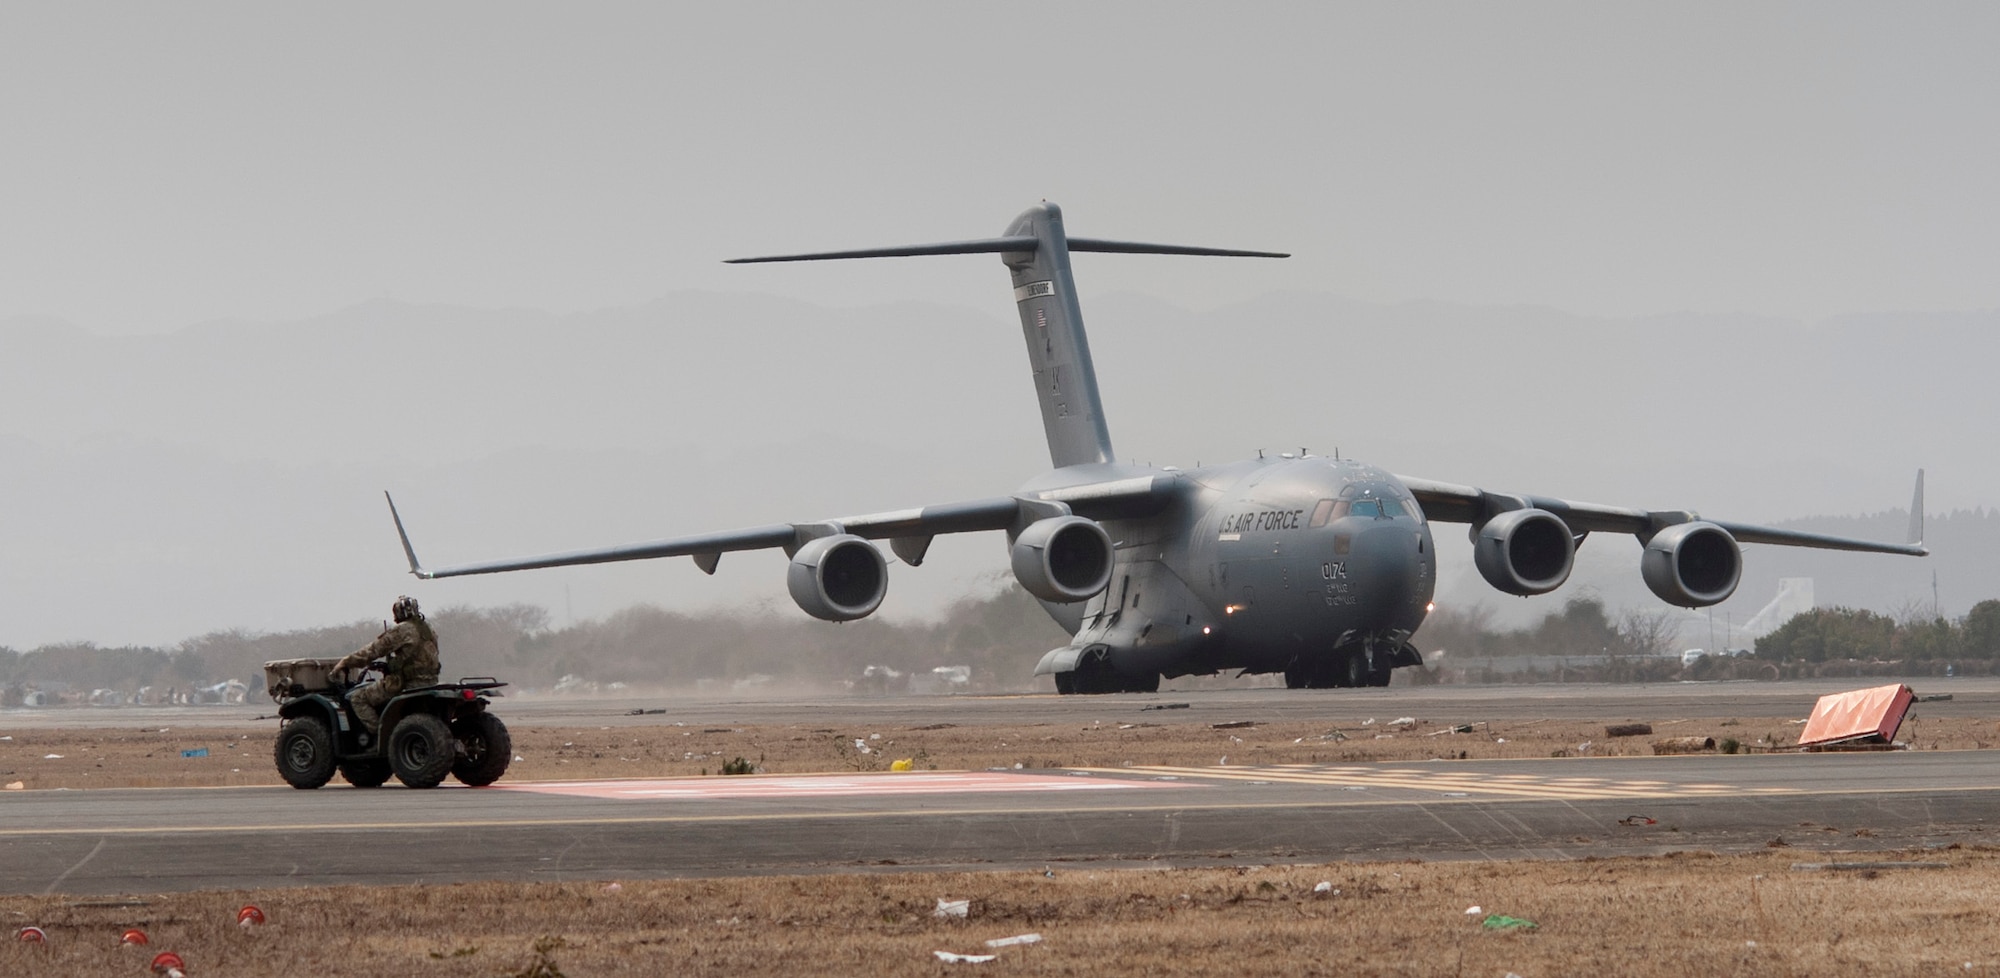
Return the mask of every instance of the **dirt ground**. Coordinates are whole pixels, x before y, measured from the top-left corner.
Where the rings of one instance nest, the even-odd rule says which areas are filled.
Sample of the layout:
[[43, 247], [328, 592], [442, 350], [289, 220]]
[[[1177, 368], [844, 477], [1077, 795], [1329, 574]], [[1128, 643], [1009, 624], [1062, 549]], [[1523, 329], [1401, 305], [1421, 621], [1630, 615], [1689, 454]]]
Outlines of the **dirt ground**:
[[[1354, 863], [1221, 869], [1107, 870], [1058, 866], [1042, 872], [896, 874], [540, 885], [487, 883], [395, 889], [321, 888], [175, 894], [124, 899], [0, 898], [7, 931], [40, 926], [46, 943], [0, 942], [0, 973], [12, 975], [138, 975], [160, 950], [178, 953], [192, 976], [343, 975], [509, 976], [818, 974], [888, 976], [967, 974], [1188, 976], [1208, 974], [1557, 976], [1826, 975], [1992, 975], [2000, 972], [2000, 852], [1957, 848], [1917, 853], [1870, 853], [1871, 863], [1924, 863], [1927, 867], [1812, 871], [1787, 851], [1724, 857], [1702, 854], [1524, 863]], [[243, 905], [258, 906], [268, 922], [246, 929], [235, 922]], [[968, 901], [964, 919], [935, 917], [939, 901]], [[944, 963], [937, 953], [996, 956], [986, 963]], [[126, 928], [145, 930], [147, 947], [120, 947]], [[991, 948], [985, 942], [1031, 934], [1040, 941]]]
[[[1365, 718], [1342, 724], [1289, 722], [1233, 726], [1181, 720], [1162, 710], [1158, 721], [1081, 724], [995, 725], [880, 728], [847, 724], [719, 727], [687, 726], [662, 720], [658, 725], [513, 727], [515, 760], [506, 776], [509, 781], [715, 775], [738, 757], [765, 774], [888, 770], [893, 761], [907, 759], [920, 771], [1149, 765], [1192, 766], [1652, 754], [1656, 741], [1687, 736], [1737, 742], [1744, 751], [1794, 745], [1800, 726], [1796, 718], [1757, 717], [1653, 721], [1651, 735], [1610, 737], [1605, 722], [1522, 720], [1472, 724], [1470, 730], [1425, 720], [1399, 724], [1396, 717]], [[103, 728], [10, 728], [0, 734], [0, 784], [21, 789], [250, 785], [280, 785], [271, 756], [276, 720], [225, 727]], [[1898, 737], [1918, 750], [1977, 749], [2000, 744], [2000, 733], [1988, 719], [1931, 718], [1906, 722]]]
[[[1856, 855], [1869, 863], [1934, 862], [1944, 867], [1809, 871], [1793, 864], [1830, 857], [1784, 850], [1727, 858], [1704, 853], [1562, 862], [1349, 863], [1221, 869], [1112, 870], [1060, 863], [1040, 872], [857, 874], [712, 880], [323, 888], [143, 895], [107, 900], [57, 896], [0, 898], [6, 935], [39, 926], [48, 942], [0, 941], [0, 973], [25, 975], [138, 974], [163, 949], [183, 955], [189, 975], [416, 974], [441, 976], [758, 975], [807, 971], [839, 975], [1033, 974], [1552, 975], [1826, 974], [2000, 974], [2000, 851], [1953, 849]], [[518, 726], [510, 780], [715, 775], [737, 757], [768, 773], [879, 771], [904, 758], [921, 770], [1289, 763], [1648, 754], [1665, 737], [1710, 737], [1750, 751], [1790, 745], [1800, 729], [1794, 717], [1653, 720], [1653, 735], [1608, 737], [1605, 722], [1524, 719], [1461, 727], [1381, 716], [1340, 723], [1211, 724], [1161, 711], [1159, 721], [871, 728], [843, 723], [705, 727], [678, 724]], [[13, 727], [0, 732], [0, 783], [20, 789], [279, 783], [270, 758], [275, 721], [222, 726], [145, 728]], [[2000, 739], [1987, 720], [1936, 718], [1907, 722], [1900, 737], [1917, 749], [1977, 749]], [[964, 919], [932, 916], [939, 900], [968, 900]], [[147, 947], [119, 947], [119, 934], [133, 926], [148, 932]], [[260, 906], [269, 923], [237, 927], [242, 905]], [[990, 963], [945, 963], [936, 953], [996, 956]], [[1028, 934], [1041, 940], [989, 949], [984, 942]], [[1493, 915], [1534, 922], [1534, 927], [1487, 927]]]

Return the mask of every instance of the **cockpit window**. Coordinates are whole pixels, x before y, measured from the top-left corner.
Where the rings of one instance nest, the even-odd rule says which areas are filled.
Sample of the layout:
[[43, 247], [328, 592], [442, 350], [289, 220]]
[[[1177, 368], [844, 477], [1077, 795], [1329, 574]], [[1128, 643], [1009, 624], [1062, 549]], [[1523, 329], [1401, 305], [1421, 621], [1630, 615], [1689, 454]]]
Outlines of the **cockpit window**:
[[1322, 527], [1333, 517], [1336, 501], [1332, 499], [1322, 499], [1316, 505], [1310, 520], [1309, 527], [1314, 528]]
[[[1344, 516], [1351, 516], [1375, 519], [1386, 518], [1412, 518], [1421, 520], [1422, 516], [1413, 499], [1398, 492], [1390, 485], [1349, 485], [1328, 515], [1330, 519], [1338, 519]], [[1319, 525], [1318, 518], [1320, 510], [1315, 510], [1315, 525]]]

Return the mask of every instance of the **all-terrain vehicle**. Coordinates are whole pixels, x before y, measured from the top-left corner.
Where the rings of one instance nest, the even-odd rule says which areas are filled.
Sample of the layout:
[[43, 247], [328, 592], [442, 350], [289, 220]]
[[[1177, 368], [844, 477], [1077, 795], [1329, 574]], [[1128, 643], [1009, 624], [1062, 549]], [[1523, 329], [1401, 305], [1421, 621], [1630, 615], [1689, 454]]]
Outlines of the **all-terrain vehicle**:
[[267, 690], [279, 707], [282, 723], [274, 750], [275, 763], [285, 782], [307, 790], [327, 784], [336, 770], [355, 787], [379, 787], [392, 775], [412, 789], [436, 787], [448, 774], [470, 786], [485, 786], [501, 778], [512, 759], [511, 739], [502, 720], [488, 712], [488, 702], [504, 684], [489, 677], [474, 677], [407, 690], [386, 702], [380, 713], [385, 737], [371, 737], [356, 715], [345, 694], [360, 685], [374, 668], [334, 671], [339, 659], [296, 659], [265, 662]]

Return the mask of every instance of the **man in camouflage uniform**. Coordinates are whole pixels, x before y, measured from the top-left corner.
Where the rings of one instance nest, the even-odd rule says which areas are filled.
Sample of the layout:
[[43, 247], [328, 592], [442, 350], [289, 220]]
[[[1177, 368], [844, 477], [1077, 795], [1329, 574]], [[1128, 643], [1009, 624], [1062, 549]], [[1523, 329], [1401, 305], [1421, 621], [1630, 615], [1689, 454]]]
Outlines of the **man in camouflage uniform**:
[[391, 605], [395, 623], [385, 630], [369, 645], [342, 658], [334, 667], [335, 672], [362, 667], [378, 660], [383, 662], [381, 678], [352, 690], [348, 697], [356, 715], [371, 734], [380, 735], [380, 708], [402, 691], [437, 684], [440, 669], [437, 635], [419, 610], [416, 599], [402, 595]]

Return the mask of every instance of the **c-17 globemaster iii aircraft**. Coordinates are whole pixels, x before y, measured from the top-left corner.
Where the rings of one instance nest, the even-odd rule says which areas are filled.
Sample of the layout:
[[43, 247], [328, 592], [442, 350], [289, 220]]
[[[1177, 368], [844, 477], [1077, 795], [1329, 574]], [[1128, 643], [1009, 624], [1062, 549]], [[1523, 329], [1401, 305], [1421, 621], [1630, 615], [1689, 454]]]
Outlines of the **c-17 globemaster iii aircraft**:
[[724, 552], [781, 547], [790, 557], [787, 588], [804, 612], [827, 621], [857, 620], [876, 611], [886, 594], [887, 567], [875, 539], [915, 567], [937, 534], [1003, 530], [1015, 577], [1074, 638], [1043, 656], [1034, 673], [1052, 675], [1060, 693], [1153, 692], [1164, 675], [1282, 672], [1290, 687], [1386, 686], [1395, 667], [1422, 664], [1409, 639], [1429, 611], [1437, 573], [1431, 521], [1469, 523], [1477, 569], [1497, 590], [1523, 596], [1553, 591], [1568, 579], [1577, 545], [1591, 532], [1631, 533], [1643, 544], [1640, 573], [1658, 598], [1682, 607], [1712, 606], [1733, 594], [1741, 574], [1740, 542], [1921, 555], [1922, 476], [1919, 472], [1909, 544], [1878, 543], [1710, 520], [1682, 511], [1651, 511], [1500, 492], [1397, 475], [1363, 462], [1298, 453], [1185, 470], [1120, 463], [1114, 458], [1069, 262], [1073, 251], [1283, 258], [1282, 254], [1067, 237], [1059, 207], [1045, 202], [1022, 213], [999, 239], [734, 260], [764, 262], [997, 252], [1011, 275], [1053, 467], [1010, 495], [877, 514], [764, 526], [621, 546], [428, 570], [420, 566], [392, 499], [389, 504], [413, 574], [424, 579], [684, 555], [713, 575]]

